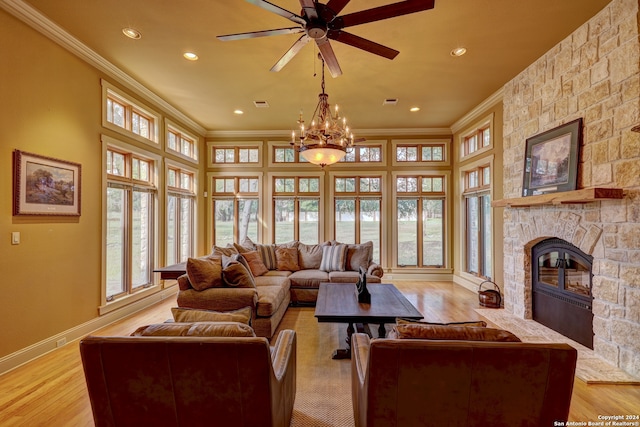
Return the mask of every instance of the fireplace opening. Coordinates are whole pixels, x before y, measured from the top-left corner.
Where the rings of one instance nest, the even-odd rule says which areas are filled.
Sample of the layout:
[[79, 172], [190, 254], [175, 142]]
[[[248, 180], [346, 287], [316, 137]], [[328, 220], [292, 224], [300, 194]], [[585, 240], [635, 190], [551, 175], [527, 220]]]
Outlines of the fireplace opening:
[[567, 241], [555, 238], [551, 238], [536, 244], [532, 249], [532, 315], [534, 320], [548, 327], [589, 348], [593, 349], [592, 277], [592, 267], [593, 257], [585, 253]]

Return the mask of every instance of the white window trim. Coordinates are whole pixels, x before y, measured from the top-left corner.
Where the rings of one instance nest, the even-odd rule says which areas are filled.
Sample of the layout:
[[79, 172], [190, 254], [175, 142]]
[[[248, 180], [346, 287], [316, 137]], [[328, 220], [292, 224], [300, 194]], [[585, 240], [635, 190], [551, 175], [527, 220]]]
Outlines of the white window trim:
[[[213, 238], [214, 216], [212, 203], [215, 198], [215, 194], [212, 182], [214, 177], [234, 177], [239, 176], [237, 172], [223, 172], [208, 172], [206, 175], [206, 187], [207, 189], [205, 193], [206, 207], [207, 223], [209, 232], [207, 232], [206, 241], [207, 247], [213, 248], [214, 242]], [[266, 233], [266, 226], [264, 219], [265, 217], [264, 213], [266, 208], [264, 205], [266, 204], [263, 195], [263, 172], [258, 172], [248, 171], [247, 173], [243, 173], [242, 176], [251, 177], [256, 177], [258, 180], [258, 198], [259, 202], [258, 213], [258, 224], [259, 222], [258, 232], [259, 240], [262, 242]]]
[[[207, 168], [236, 168], [240, 167], [245, 168], [261, 168], [263, 165], [263, 150], [264, 142], [260, 140], [255, 140], [251, 141], [207, 141]], [[230, 147], [247, 148], [257, 147], [258, 151], [258, 163], [214, 163], [214, 148], [232, 148]]]
[[[396, 269], [395, 272], [404, 273], [422, 273], [426, 272], [441, 273], [452, 273], [451, 260], [449, 255], [450, 249], [450, 239], [452, 227], [451, 202], [451, 171], [447, 170], [431, 170], [423, 172], [415, 171], [393, 171], [391, 180], [389, 184], [391, 189], [392, 199], [392, 203], [390, 213], [393, 219], [390, 229], [392, 238], [388, 241], [391, 248], [391, 258], [389, 259], [392, 269]], [[396, 186], [397, 177], [406, 175], [427, 177], [432, 176], [445, 176], [444, 194], [440, 197], [444, 197], [445, 216], [444, 214], [445, 223], [443, 241], [443, 262], [444, 264], [442, 268], [425, 267], [414, 268], [400, 267], [397, 264], [397, 246], [398, 227], [395, 208], [397, 205], [398, 198], [408, 197], [403, 193], [398, 197]]]
[[[101, 302], [98, 308], [100, 315], [104, 314], [158, 292], [162, 291], [159, 273], [152, 273], [151, 277], [152, 281], [151, 286], [108, 302], [106, 294], [106, 232], [107, 228], [106, 197], [108, 178], [105, 165], [105, 161], [108, 149], [112, 147], [117, 148], [151, 159], [155, 162], [153, 182], [157, 189], [155, 202], [157, 207], [154, 211], [154, 234], [156, 243], [165, 236], [160, 233], [159, 212], [164, 210], [164, 200], [161, 184], [163, 180], [158, 171], [162, 170], [162, 157], [106, 135], [101, 134], [102, 147], [101, 166], [102, 181], [101, 192], [102, 207], [101, 266]], [[159, 245], [155, 244], [152, 252], [153, 260], [153, 265], [157, 268], [159, 264]]]
[[[343, 195], [340, 193], [336, 193], [334, 183], [335, 177], [351, 177], [356, 176], [377, 177], [381, 177], [381, 212], [380, 225], [381, 229], [380, 238], [380, 261], [381, 265], [386, 260], [388, 238], [390, 237], [387, 232], [388, 216], [384, 213], [388, 211], [388, 175], [386, 171], [378, 171], [372, 170], [365, 173], [357, 173], [345, 171], [329, 171], [329, 201], [332, 205], [331, 209], [329, 209], [328, 218], [328, 224], [335, 224], [335, 210], [333, 207], [333, 203], [337, 194]], [[334, 235], [335, 231], [334, 227], [331, 227], [331, 239], [340, 240]], [[356, 197], [367, 198], [366, 193], [363, 193]], [[345, 195], [346, 198], [352, 195]], [[377, 195], [372, 197], [378, 197]]]
[[[165, 200], [168, 200], [168, 194], [171, 190], [168, 185], [168, 181], [166, 178], [171, 167], [187, 171], [193, 173], [193, 188], [194, 204], [193, 217], [192, 219], [194, 227], [194, 234], [192, 237], [192, 253], [196, 254], [198, 245], [199, 235], [197, 228], [198, 196], [198, 170], [195, 168], [169, 159], [165, 159], [164, 172], [164, 188]], [[164, 234], [165, 250], [166, 248], [166, 243], [167, 235], [166, 222], [167, 212], [166, 205], [163, 205], [163, 210], [165, 219], [164, 230]], [[165, 254], [165, 262], [166, 260], [166, 252]]]
[[[459, 151], [459, 155], [458, 157], [460, 161], [466, 160], [483, 155], [487, 152], [493, 149], [494, 143], [494, 113], [493, 113], [475, 123], [459, 135], [458, 143]], [[464, 156], [464, 146], [465, 138], [477, 134], [479, 130], [487, 127], [489, 128], [491, 137], [490, 143], [488, 146], [480, 148], [472, 153]]]
[[[289, 172], [283, 171], [281, 172], [269, 172], [267, 175], [267, 195], [265, 205], [268, 204], [268, 207], [264, 206], [267, 211], [267, 220], [264, 225], [266, 229], [270, 229], [274, 219], [272, 204], [274, 196], [274, 177], [283, 177], [287, 178], [304, 177], [311, 177], [319, 179], [319, 193], [318, 197], [319, 201], [319, 212], [320, 216], [319, 221], [319, 243], [322, 243], [325, 233], [325, 202], [324, 191], [326, 174], [324, 171], [316, 172]], [[263, 243], [273, 243], [272, 233], [266, 232], [263, 235]]]
[[[411, 167], [443, 167], [451, 165], [451, 157], [450, 152], [451, 140], [447, 138], [445, 139], [439, 138], [441, 139], [408, 139], [392, 140], [392, 154], [391, 152], [392, 157], [391, 166], [396, 167], [408, 166]], [[402, 162], [397, 160], [397, 149], [399, 145], [433, 145], [436, 144], [440, 144], [444, 145], [444, 161], [422, 161], [422, 160]]]
[[[488, 164], [491, 172], [491, 181], [488, 189], [492, 201], [494, 198], [494, 184], [496, 174], [494, 168], [495, 155], [491, 155], [477, 159], [472, 162], [460, 167], [458, 176], [459, 182], [458, 190], [455, 196], [457, 201], [460, 214], [458, 219], [460, 230], [466, 230], [466, 214], [464, 190], [465, 188], [465, 176], [467, 172]], [[466, 232], [458, 233], [459, 239], [457, 247], [459, 248], [458, 257], [460, 261], [460, 277], [476, 285], [478, 285], [487, 279], [476, 276], [465, 271], [467, 250], [466, 245]], [[492, 213], [492, 227], [496, 226], [495, 209]], [[495, 272], [495, 256], [492, 257], [492, 271]], [[494, 256], [495, 254], [495, 242], [493, 242], [492, 249]], [[488, 191], [486, 189], [478, 190], [478, 192]]]
[[[197, 165], [199, 164], [199, 152], [200, 138], [195, 135], [184, 128], [178, 125], [174, 122], [169, 119], [165, 119], [164, 124], [164, 146], [165, 152], [178, 157], [185, 160]], [[181, 151], [174, 150], [168, 147], [167, 139], [169, 134], [169, 130], [174, 130], [187, 137], [193, 140], [194, 144], [194, 149], [195, 157], [190, 157], [180, 152]]]
[[[101, 78], [102, 94], [102, 126], [111, 130], [140, 142], [150, 145], [157, 148], [159, 145], [160, 125], [162, 121], [162, 115], [131, 97], [127, 95], [105, 80]], [[154, 118], [154, 124], [152, 128], [152, 139], [145, 138], [129, 130], [116, 125], [107, 121], [107, 99], [109, 94], [117, 98], [121, 99], [128, 104], [133, 105], [142, 112]]]

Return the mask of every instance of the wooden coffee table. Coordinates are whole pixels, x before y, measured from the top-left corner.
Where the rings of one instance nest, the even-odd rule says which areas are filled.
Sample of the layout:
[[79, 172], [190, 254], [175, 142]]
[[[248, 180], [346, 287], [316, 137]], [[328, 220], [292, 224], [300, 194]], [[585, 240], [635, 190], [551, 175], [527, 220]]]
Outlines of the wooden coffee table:
[[423, 318], [422, 314], [408, 301], [393, 284], [368, 284], [367, 288], [371, 295], [371, 304], [358, 303], [354, 284], [336, 283], [320, 283], [315, 310], [315, 316], [319, 322], [340, 323], [347, 323], [347, 348], [336, 350], [333, 355], [333, 359], [343, 359], [351, 357], [350, 340], [355, 330], [354, 325], [379, 324], [378, 332], [380, 338], [386, 336], [385, 323], [395, 323], [397, 317], [419, 320]]

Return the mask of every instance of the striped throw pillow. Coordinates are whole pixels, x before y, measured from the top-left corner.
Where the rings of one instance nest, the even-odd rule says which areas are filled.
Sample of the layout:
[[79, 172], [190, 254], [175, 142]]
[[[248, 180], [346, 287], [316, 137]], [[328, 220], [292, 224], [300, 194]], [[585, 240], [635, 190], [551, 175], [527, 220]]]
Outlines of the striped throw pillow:
[[268, 270], [277, 270], [277, 266], [276, 249], [275, 245], [270, 245], [256, 244], [256, 251], [259, 253], [262, 260]]
[[332, 246], [324, 246], [323, 249], [322, 259], [320, 267], [320, 270], [327, 272], [336, 271], [345, 271], [345, 266], [347, 251], [347, 245], [343, 244]]

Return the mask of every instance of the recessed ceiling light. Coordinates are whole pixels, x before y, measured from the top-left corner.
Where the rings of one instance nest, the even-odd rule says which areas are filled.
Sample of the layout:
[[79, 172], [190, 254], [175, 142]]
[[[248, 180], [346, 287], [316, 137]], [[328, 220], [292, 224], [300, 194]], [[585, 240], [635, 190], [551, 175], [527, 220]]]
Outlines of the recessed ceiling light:
[[459, 57], [463, 55], [467, 52], [467, 49], [463, 47], [459, 47], [454, 49], [450, 52], [451, 56], [458, 57]]
[[133, 28], [128, 27], [122, 29], [123, 34], [128, 37], [132, 39], [139, 39], [142, 37], [141, 33], [137, 30]]
[[235, 109], [237, 110], [234, 110], [234, 114], [239, 115], [240, 115], [244, 114], [244, 111], [239, 109]]
[[420, 111], [420, 107], [411, 107], [410, 110], [410, 112], [416, 112]]
[[183, 55], [187, 60], [194, 61], [198, 60], [198, 55], [192, 52], [185, 52]]

